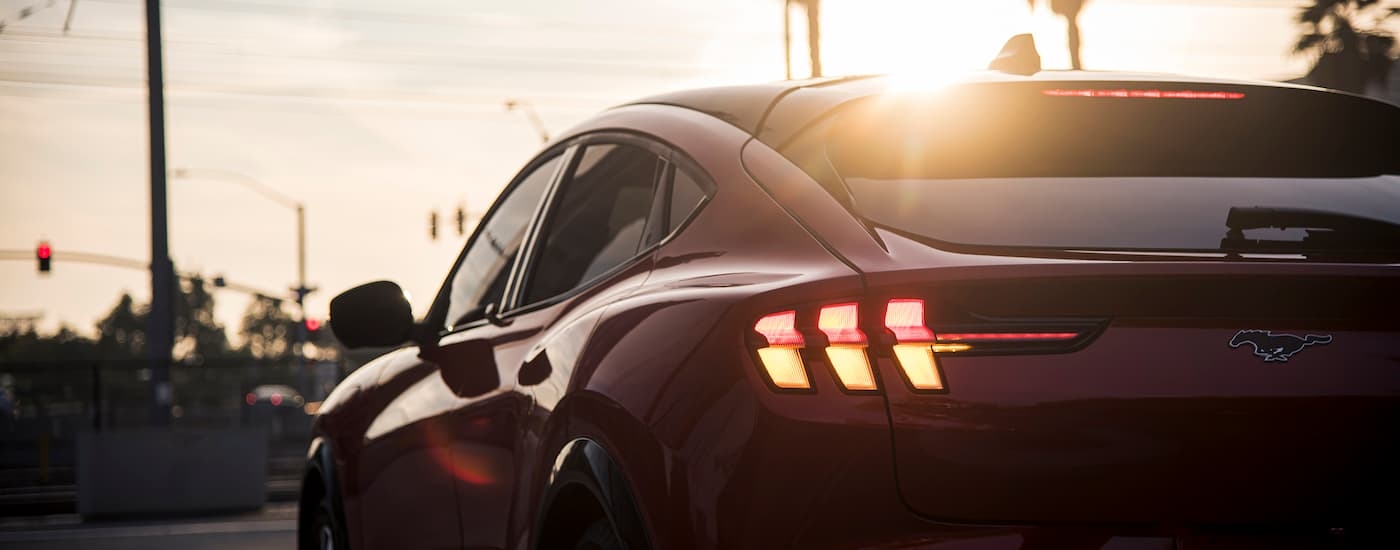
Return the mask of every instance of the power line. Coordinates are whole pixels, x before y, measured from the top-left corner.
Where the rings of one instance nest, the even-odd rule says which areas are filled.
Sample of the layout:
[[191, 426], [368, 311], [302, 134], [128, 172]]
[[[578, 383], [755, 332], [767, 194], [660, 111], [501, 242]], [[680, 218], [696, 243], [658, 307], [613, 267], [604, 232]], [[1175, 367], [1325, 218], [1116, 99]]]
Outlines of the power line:
[[[167, 88], [175, 92], [218, 95], [255, 96], [270, 98], [367, 102], [393, 102], [438, 104], [468, 107], [489, 107], [494, 110], [499, 110], [501, 98], [507, 95], [503, 92], [499, 95], [476, 94], [474, 98], [465, 94], [441, 93], [412, 93], [404, 91], [385, 90], [331, 88], [291, 90], [276, 90], [249, 88], [237, 89], [208, 86], [179, 85]], [[12, 84], [139, 91], [144, 84], [140, 80], [110, 79], [105, 81], [89, 78], [68, 81], [46, 80], [23, 74], [6, 74], [0, 71], [0, 84]], [[539, 102], [561, 108], [563, 103], [574, 102], [576, 106], [589, 105], [595, 106], [621, 102], [615, 98], [591, 98], [558, 96], [546, 97]]]
[[[228, 0], [202, 0], [198, 5], [168, 2], [165, 9], [291, 16], [313, 16], [317, 18], [383, 23], [387, 22], [437, 26], [503, 28], [528, 28], [536, 31], [544, 27], [553, 27], [555, 32], [590, 33], [597, 29], [597, 34], [615, 37], [615, 31], [626, 31], [631, 36], [654, 36], [674, 40], [678, 33], [713, 35], [717, 27], [685, 24], [669, 24], [653, 20], [637, 21], [633, 23], [617, 23], [608, 21], [567, 19], [531, 14], [528, 19], [518, 19], [522, 24], [502, 23], [510, 17], [497, 14], [463, 13], [434, 13], [365, 9], [338, 7], [331, 8], [306, 6], [296, 7], [278, 4]], [[137, 7], [140, 3], [118, 0], [88, 0], [100, 3]], [[754, 30], [743, 34], [770, 35], [768, 31]], [[731, 30], [724, 30], [728, 34], [742, 34]], [[677, 16], [671, 21], [686, 21]], [[716, 19], [714, 23], [722, 23], [724, 19]]]

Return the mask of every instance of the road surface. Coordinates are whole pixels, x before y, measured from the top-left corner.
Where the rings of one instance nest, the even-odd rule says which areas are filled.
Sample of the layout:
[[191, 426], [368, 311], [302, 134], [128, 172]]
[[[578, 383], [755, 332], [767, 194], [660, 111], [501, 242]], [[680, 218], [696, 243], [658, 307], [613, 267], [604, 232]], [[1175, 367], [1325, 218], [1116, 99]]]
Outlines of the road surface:
[[143, 521], [79, 523], [74, 515], [71, 519], [60, 518], [50, 523], [36, 522], [18, 525], [7, 525], [0, 529], [0, 547], [9, 550], [91, 549], [96, 550], [155, 550], [170, 549], [193, 550], [226, 550], [245, 549], [268, 550], [295, 550], [295, 531], [294, 508], [279, 507], [257, 514], [215, 518], [184, 519], [165, 521]]

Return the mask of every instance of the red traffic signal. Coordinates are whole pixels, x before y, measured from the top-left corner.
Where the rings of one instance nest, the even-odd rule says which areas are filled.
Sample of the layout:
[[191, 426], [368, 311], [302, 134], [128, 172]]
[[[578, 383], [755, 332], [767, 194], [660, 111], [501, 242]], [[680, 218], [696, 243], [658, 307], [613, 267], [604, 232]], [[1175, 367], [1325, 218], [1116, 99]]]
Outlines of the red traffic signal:
[[38, 270], [42, 273], [47, 273], [51, 271], [52, 248], [47, 241], [41, 241], [36, 249], [36, 258], [38, 262]]
[[306, 330], [309, 332], [314, 332], [318, 331], [321, 327], [321, 323], [318, 319], [312, 318], [306, 318], [304, 322]]

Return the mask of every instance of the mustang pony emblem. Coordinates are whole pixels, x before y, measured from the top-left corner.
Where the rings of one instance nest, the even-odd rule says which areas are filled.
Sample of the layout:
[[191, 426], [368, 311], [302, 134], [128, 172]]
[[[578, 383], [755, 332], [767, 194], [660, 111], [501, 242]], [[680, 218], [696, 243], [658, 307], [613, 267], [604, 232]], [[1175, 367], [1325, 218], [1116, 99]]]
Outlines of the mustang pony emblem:
[[1329, 344], [1332, 340], [1332, 335], [1321, 335], [1309, 334], [1305, 336], [1298, 336], [1290, 334], [1274, 334], [1270, 331], [1262, 330], [1241, 330], [1234, 335], [1229, 344], [1231, 348], [1237, 348], [1245, 344], [1249, 344], [1254, 347], [1254, 355], [1264, 358], [1265, 362], [1280, 361], [1287, 361], [1292, 356], [1308, 346], [1316, 344]]

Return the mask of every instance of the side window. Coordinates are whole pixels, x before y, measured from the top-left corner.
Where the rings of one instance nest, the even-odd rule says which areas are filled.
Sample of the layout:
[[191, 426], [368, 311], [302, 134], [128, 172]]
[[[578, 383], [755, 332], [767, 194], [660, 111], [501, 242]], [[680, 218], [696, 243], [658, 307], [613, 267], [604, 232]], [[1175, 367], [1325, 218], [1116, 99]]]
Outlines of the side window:
[[446, 318], [446, 327], [450, 328], [481, 318], [486, 305], [501, 300], [515, 258], [521, 246], [533, 215], [559, 164], [561, 158], [557, 156], [537, 167], [503, 197], [488, 219], [482, 223], [451, 280], [449, 301]]
[[625, 262], [638, 252], [652, 205], [658, 169], [663, 165], [657, 155], [641, 147], [619, 144], [596, 144], [586, 146], [571, 177], [567, 179], [556, 196], [539, 241], [541, 245], [522, 303], [529, 304], [564, 293]]
[[707, 196], [706, 191], [687, 170], [676, 168], [673, 172], [670, 191], [668, 210], [667, 225], [665, 235], [672, 233], [685, 221]]

